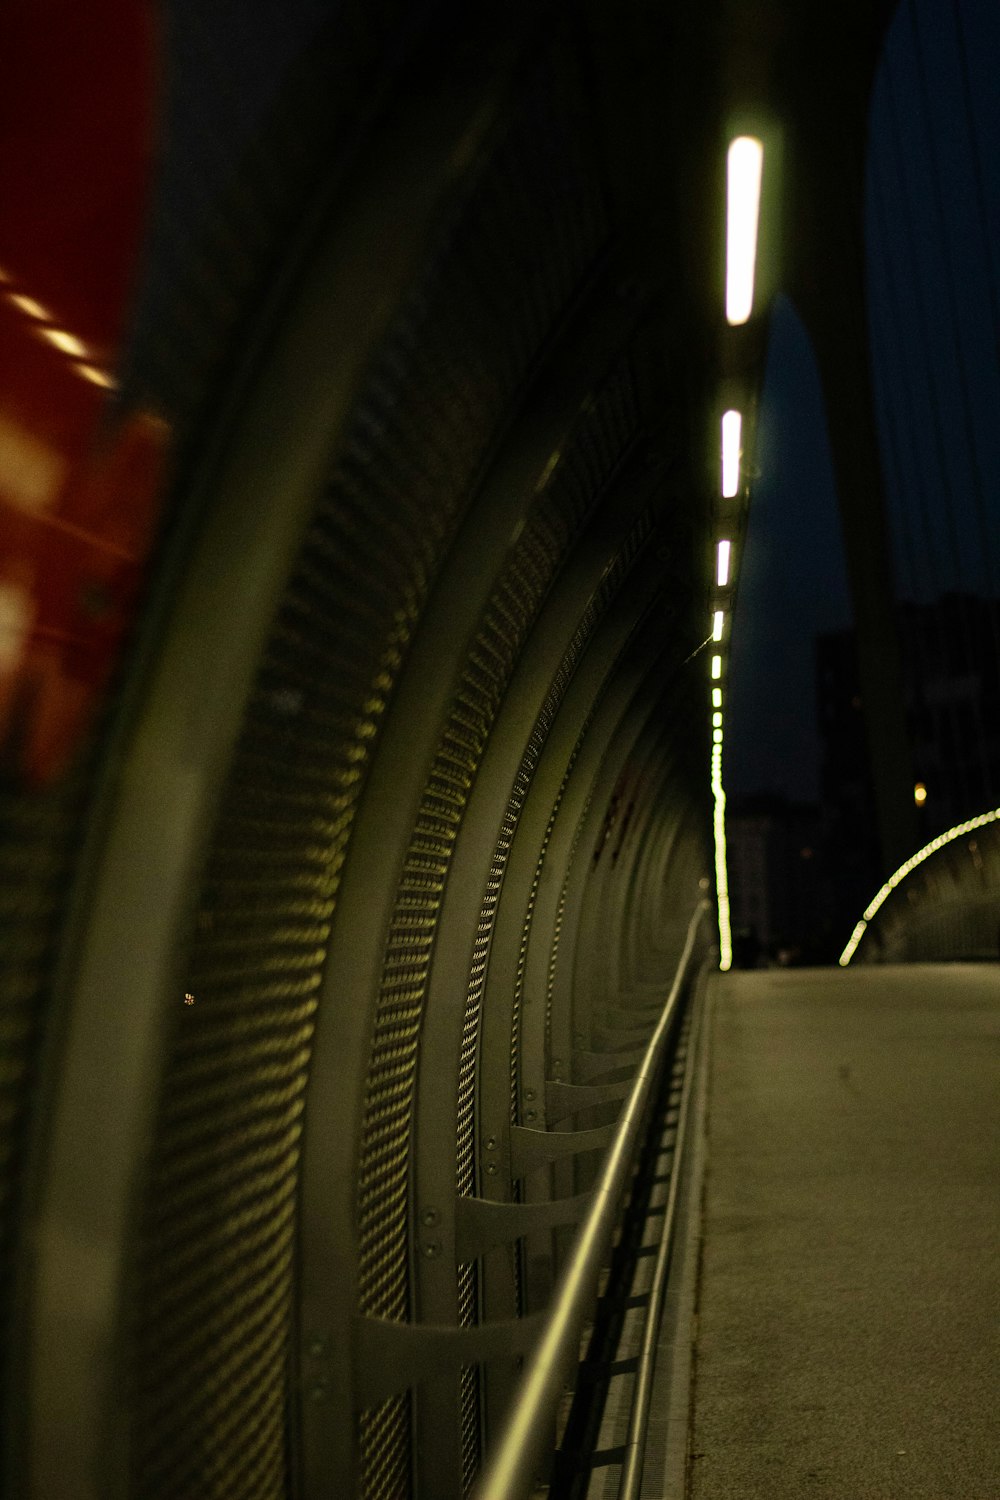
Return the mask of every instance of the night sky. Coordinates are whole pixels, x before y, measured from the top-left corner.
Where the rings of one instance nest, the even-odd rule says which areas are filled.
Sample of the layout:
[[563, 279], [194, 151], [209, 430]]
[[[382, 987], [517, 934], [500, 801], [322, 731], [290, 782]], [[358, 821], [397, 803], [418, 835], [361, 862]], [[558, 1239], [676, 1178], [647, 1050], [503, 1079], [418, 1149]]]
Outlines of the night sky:
[[[995, 0], [904, 0], [891, 26], [872, 102], [866, 233], [872, 349], [897, 598], [929, 601], [949, 589], [996, 595], [1000, 584], [1000, 61], [1000, 7]], [[851, 619], [820, 385], [808, 337], [787, 298], [774, 305], [761, 397], [756, 468], [733, 633], [725, 779], [735, 796], [770, 790], [808, 801], [818, 796], [819, 743], [816, 731], [812, 640], [818, 631], [849, 626]]]
[[780, 297], [774, 309], [759, 420], [756, 466], [761, 473], [751, 487], [752, 501], [732, 637], [726, 780], [734, 794], [777, 790], [797, 799], [812, 800], [818, 795], [819, 742], [816, 731], [813, 638], [817, 631], [847, 627], [851, 620], [835, 491], [827, 447], [823, 399], [810, 341], [789, 300]]

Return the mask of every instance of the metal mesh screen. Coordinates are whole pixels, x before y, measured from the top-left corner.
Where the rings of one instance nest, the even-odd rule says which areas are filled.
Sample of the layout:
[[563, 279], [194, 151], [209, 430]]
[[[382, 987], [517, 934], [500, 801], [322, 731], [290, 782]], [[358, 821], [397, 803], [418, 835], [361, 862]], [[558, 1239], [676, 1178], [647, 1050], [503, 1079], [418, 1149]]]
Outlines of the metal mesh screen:
[[[459, 442], [453, 469], [432, 492], [410, 434], [393, 421], [400, 388], [382, 369], [382, 382], [362, 403], [344, 453], [317, 513], [266, 652], [225, 796], [198, 915], [186, 982], [196, 1002], [184, 1011], [169, 1059], [143, 1232], [137, 1370], [140, 1489], [144, 1495], [269, 1496], [284, 1492], [284, 1381], [301, 1114], [315, 1008], [336, 892], [367, 757], [464, 479]], [[455, 418], [447, 384], [439, 392], [432, 434], [442, 441]], [[367, 461], [366, 433], [374, 422], [383, 430], [382, 466]], [[402, 382], [422, 373], [418, 356], [396, 366]]]
[[[234, 330], [253, 303], [251, 292], [283, 245], [286, 227], [300, 210], [304, 189], [320, 162], [329, 173], [330, 152], [316, 152], [317, 130], [345, 145], [345, 123], [359, 116], [358, 101], [372, 95], [372, 70], [408, 8], [395, 0], [365, 0], [341, 7], [334, 40], [323, 0], [266, 0], [234, 30], [229, 15], [210, 16], [196, 0], [171, 0], [157, 38], [161, 51], [163, 92], [155, 187], [119, 378], [125, 407], [141, 402], [168, 416], [180, 443], [187, 439]], [[0, 1349], [12, 1349], [8, 1330], [26, 1143], [38, 1094], [38, 1056], [48, 1028], [52, 970], [61, 940], [98, 758], [93, 745], [80, 752], [73, 771], [55, 786], [39, 791], [0, 787]], [[310, 80], [291, 94], [295, 119], [286, 107], [277, 130], [273, 107], [277, 81], [297, 70]], [[325, 59], [304, 46], [325, 28]], [[331, 91], [328, 74], [331, 57], [337, 60], [339, 87]], [[5, 1381], [0, 1364], [0, 1405]], [[322, 88], [314, 82], [327, 69]]]
[[159, 42], [162, 69], [156, 182], [121, 379], [126, 400], [143, 402], [166, 415], [183, 439], [212, 390], [242, 320], [257, 313], [255, 294], [281, 255], [319, 178], [328, 183], [368, 125], [406, 51], [409, 34], [431, 9], [401, 0], [314, 0], [262, 0], [241, 9], [237, 26], [230, 8], [204, 5], [200, 0], [172, 0], [164, 6]]
[[[523, 97], [523, 112], [443, 233], [430, 266], [400, 312], [356, 412], [330, 484], [320, 501], [267, 648], [221, 808], [186, 973], [195, 1004], [183, 1008], [169, 1052], [141, 1234], [134, 1361], [136, 1485], [149, 1498], [276, 1497], [284, 1491], [284, 1397], [301, 1116], [315, 1010], [339, 876], [372, 742], [447, 538], [509, 403], [599, 242], [604, 226], [556, 79], [546, 74]], [[390, 1216], [375, 1226], [367, 1213], [382, 1136], [383, 1062], [407, 1068], [412, 1043], [388, 1005], [379, 1012], [368, 1125], [361, 1172], [362, 1308], [388, 1316], [406, 1316], [407, 1287]], [[394, 1401], [362, 1418], [362, 1485], [366, 1497], [394, 1497], [406, 1487], [406, 1402]], [[444, 765], [429, 816], [433, 837], [448, 836], [456, 772]], [[412, 899], [418, 927], [435, 854], [417, 851]], [[395, 958], [404, 973], [421, 938], [404, 916]], [[544, 258], [534, 253], [540, 231], [553, 239]]]
[[[574, 522], [544, 506], [520, 542], [507, 584], [498, 591], [493, 617], [482, 631], [434, 766], [407, 860], [387, 945], [383, 985], [376, 1013], [359, 1172], [360, 1306], [368, 1314], [399, 1318], [408, 1316], [407, 1225], [410, 1123], [420, 1017], [437, 913], [453, 842], [481, 753], [517, 650]], [[582, 140], [574, 134], [575, 85], [565, 72], [541, 65], [521, 94], [521, 110], [485, 171], [458, 238], [450, 285], [463, 287], [480, 305], [467, 309], [450, 307], [448, 338], [468, 343], [473, 329], [481, 379], [470, 381], [462, 400], [496, 403], [526, 377], [532, 351], [582, 278], [606, 232], [603, 206]], [[362, 1484], [367, 1498], [381, 1500], [401, 1485], [400, 1474], [385, 1463], [372, 1464], [370, 1454], [402, 1451], [388, 1435], [406, 1421], [398, 1401], [362, 1417]], [[465, 1411], [466, 1469], [474, 1470], [477, 1423], [469, 1414], [475, 1387], [467, 1377]], [[474, 1279], [465, 1277], [467, 1316]], [[588, 505], [594, 496], [582, 493], [576, 501]]]
[[[587, 644], [653, 532], [652, 512], [648, 509], [639, 519], [585, 611], [556, 673], [526, 752], [519, 775], [530, 779], [554, 716]], [[539, 884], [554, 826], [577, 759], [610, 679], [606, 678], [597, 693], [577, 736], [546, 824], [526, 905], [515, 977], [510, 1052], [510, 1119], [516, 1124], [520, 1116], [520, 1033], [527, 954]], [[557, 943], [565, 898], [565, 885], [560, 896], [555, 930]], [[547, 987], [546, 1010], [546, 1032], [548, 1036], [551, 1004], [551, 982]]]
[[[553, 488], [532, 528], [548, 541], [552, 562], [572, 539], [569, 531], [561, 538], [550, 511], [568, 496], [577, 525], [597, 501], [634, 435], [638, 419], [632, 375], [626, 364], [612, 378], [570, 440]], [[530, 776], [521, 773], [515, 784], [493, 856], [473, 950], [461, 1041], [457, 1117], [457, 1191], [464, 1196], [475, 1192], [474, 1110], [480, 1017], [489, 946], [505, 865]], [[464, 1487], [471, 1489], [479, 1464], [479, 1379], [475, 1369], [462, 1372], [462, 1438]], [[474, 1264], [459, 1267], [459, 1317], [466, 1324], [476, 1321], [478, 1273]], [[535, 540], [530, 533], [526, 540], [529, 553]], [[505, 612], [499, 595], [495, 603]], [[482, 636], [477, 644], [482, 652]]]
[[6, 1360], [13, 1347], [10, 1329], [24, 1185], [25, 1152], [37, 1102], [39, 1057], [49, 1021], [48, 1004], [58, 936], [65, 916], [73, 866], [79, 851], [81, 818], [92, 767], [92, 754], [84, 753], [72, 774], [60, 785], [44, 791], [22, 791], [9, 786], [0, 787], [0, 1352], [0, 1399], [6, 1385]]
[[[621, 373], [580, 425], [571, 447], [502, 572], [476, 636], [435, 758], [406, 860], [388, 941], [370, 1065], [359, 1186], [362, 1307], [380, 1316], [401, 1317], [407, 1312], [407, 1250], [411, 1117], [420, 1026], [432, 946], [452, 848], [484, 748], [528, 630], [561, 561], [622, 452], [634, 426], [634, 404], [629, 377]], [[461, 1279], [462, 1317], [469, 1322], [474, 1317], [475, 1277], [470, 1269]], [[473, 1191], [472, 1160], [467, 1154], [459, 1163], [459, 1191]], [[470, 1119], [471, 1105], [464, 1093], [459, 1100], [460, 1115]], [[467, 1410], [465, 1426], [468, 1441], [478, 1425]], [[473, 1401], [474, 1384], [466, 1379], [467, 1401]], [[463, 1071], [474, 1065], [463, 1049]]]
[[[645, 423], [638, 393], [655, 361], [621, 360], [582, 416], [499, 568], [442, 730], [415, 826], [409, 805], [394, 825], [408, 848], [403, 872], [381, 866], [396, 903], [388, 933], [368, 919], [366, 955], [384, 958], [378, 991], [338, 995], [328, 974], [331, 937], [355, 939], [337, 905], [349, 860], [370, 874], [358, 815], [375, 752], [415, 636], [490, 473], [541, 370], [565, 368], [564, 337], [593, 296], [592, 344], [636, 314], [611, 309], [604, 257], [613, 236], [601, 173], [620, 156], [608, 125], [614, 92], [574, 47], [578, 24], [590, 48], [602, 28], [553, 3], [482, 24], [483, 89], [457, 88], [438, 109], [433, 59], [455, 60], [469, 36], [450, 47], [452, 0], [262, 0], [237, 37], [228, 9], [168, 0], [162, 19], [164, 147], [119, 394], [123, 406], [155, 406], [174, 432], [174, 488], [127, 704], [143, 731], [161, 697], [157, 641], [182, 553], [202, 546], [199, 454], [228, 461], [240, 427], [238, 406], [281, 335], [282, 308], [298, 316], [322, 275], [304, 240], [333, 238], [341, 214], [371, 205], [361, 183], [369, 146], [377, 160], [413, 99], [439, 169], [453, 173], [449, 195], [404, 243], [422, 257], [401, 300], [384, 289], [376, 352], [352, 348], [348, 369], [362, 371], [317, 493], [299, 494], [310, 516], [267, 634], [188, 903], [190, 926], [166, 961], [178, 989], [141, 1043], [159, 1072], [151, 1139], [144, 1120], [122, 1183], [129, 1262], [108, 1312], [115, 1392], [97, 1394], [93, 1454], [69, 1456], [71, 1488], [127, 1469], [127, 1493], [143, 1500], [288, 1500], [306, 1468], [343, 1443], [319, 1402], [294, 1426], [310, 1395], [308, 1365], [319, 1340], [303, 1328], [304, 1393], [297, 1385], [295, 1287], [300, 1251], [308, 1306], [316, 1242], [297, 1243], [304, 1116], [319, 1004], [335, 1038], [351, 1007], [351, 1048], [371, 1037], [366, 1073], [341, 1083], [353, 1123], [339, 1137], [336, 1188], [356, 1191], [356, 1215], [336, 1219], [346, 1263], [356, 1234], [359, 1314], [402, 1322], [418, 1314], [410, 1233], [419, 1047], [431, 965], [457, 839], [525, 648], [547, 598], [612, 484]], [[50, 795], [0, 797], [0, 1339], [7, 1334], [17, 1271], [13, 1226], [34, 1201], [22, 1182], [35, 1098], [47, 1098], [46, 1002], [64, 945], [71, 884], [91, 874], [76, 865], [97, 756]], [[523, 754], [512, 783], [479, 788], [495, 817], [467, 894], [479, 921], [448, 1019], [457, 1059], [455, 1191], [477, 1193], [476, 1094], [487, 1060], [507, 1094], [507, 1036], [497, 1057], [481, 1057], [482, 1010], [496, 918], [515, 836], [556, 716], [597, 628], [652, 533], [651, 511], [637, 522], [580, 618], [550, 682], [541, 680], [511, 755]], [[358, 1474], [325, 1476], [365, 1500], [409, 1500], [416, 1473], [412, 1405], [423, 1419], [422, 1389], [355, 1413]], [[521, 1011], [529, 936], [545, 851], [603, 685], [575, 744], [545, 832], [523, 927], [510, 1046], [511, 1121], [518, 1121]], [[468, 1367], [460, 1377], [461, 1482], [468, 1495], [480, 1470], [485, 1375]], [[365, 1329], [332, 1352], [337, 1377], [382, 1392]], [[457, 1267], [458, 1314], [466, 1325], [483, 1315], [478, 1263]], [[475, 121], [445, 152], [443, 137], [475, 95]], [[20, 1392], [5, 1393], [0, 1365], [0, 1403], [19, 1430]], [[563, 887], [547, 990], [549, 1007], [567, 888]], [[78, 1400], [72, 1417], [79, 1449], [89, 1409]], [[49, 1359], [49, 1324], [40, 1316], [38, 1349]], [[97, 885], [94, 910], [103, 918], [107, 888]], [[622, 245], [622, 285], [635, 257]], [[30, 1432], [31, 1463], [46, 1435]], [[353, 1290], [347, 1273], [335, 1317]]]
[[[494, 921], [507, 860], [521, 810], [542, 745], [596, 614], [592, 603], [581, 622], [547, 694], [517, 774], [492, 857], [473, 950], [463, 1025], [458, 1101], [457, 1188], [465, 1196], [475, 1191], [474, 1107], [481, 1008]], [[573, 434], [555, 482], [572, 487], [596, 503], [634, 437], [639, 419], [631, 373], [627, 365], [618, 371], [598, 398], [587, 421]]]

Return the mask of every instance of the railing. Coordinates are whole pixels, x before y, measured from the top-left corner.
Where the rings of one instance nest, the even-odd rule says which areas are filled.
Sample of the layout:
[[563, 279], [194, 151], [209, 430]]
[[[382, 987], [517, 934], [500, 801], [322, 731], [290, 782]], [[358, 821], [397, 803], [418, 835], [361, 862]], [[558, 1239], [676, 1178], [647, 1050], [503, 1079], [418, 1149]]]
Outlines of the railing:
[[[476, 1492], [477, 1500], [522, 1500], [531, 1492], [539, 1466], [551, 1444], [553, 1426], [567, 1375], [577, 1361], [582, 1328], [596, 1300], [598, 1281], [618, 1220], [621, 1202], [640, 1141], [651, 1099], [686, 986], [699, 927], [710, 907], [706, 900], [698, 905], [687, 928], [686, 940], [664, 1008], [635, 1075], [589, 1207], [585, 1215], [502, 1430], [492, 1450]], [[638, 1366], [621, 1493], [635, 1500], [641, 1475], [644, 1434], [651, 1390], [656, 1335], [666, 1278], [679, 1174], [675, 1169], [667, 1205]], [[679, 1163], [686, 1110], [682, 1110], [675, 1149], [675, 1163]]]
[[855, 928], [839, 962], [902, 962], [997, 958], [1000, 915], [1000, 807], [984, 813], [942, 833], [908, 859], [878, 891]]

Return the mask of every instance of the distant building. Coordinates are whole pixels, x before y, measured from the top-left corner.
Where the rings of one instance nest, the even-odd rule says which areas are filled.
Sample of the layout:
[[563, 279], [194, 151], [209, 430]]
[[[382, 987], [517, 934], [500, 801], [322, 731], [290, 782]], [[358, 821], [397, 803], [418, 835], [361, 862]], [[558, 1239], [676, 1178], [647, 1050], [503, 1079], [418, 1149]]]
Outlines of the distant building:
[[822, 962], [830, 959], [834, 935], [829, 885], [821, 848], [822, 828], [818, 807], [797, 803], [775, 794], [731, 799], [727, 816], [728, 869], [732, 917], [737, 962], [746, 961], [757, 947], [762, 961], [791, 962]]
[[852, 630], [819, 635], [816, 642], [817, 719], [822, 749], [820, 772], [820, 801], [824, 858], [833, 886], [834, 923], [845, 940], [882, 880], [876, 816], [861, 700], [855, 636]]
[[[898, 608], [907, 720], [912, 749], [921, 844], [965, 819], [1000, 804], [1000, 602], [952, 593], [929, 605], [902, 603]], [[875, 830], [876, 820], [867, 753], [854, 631], [821, 634], [816, 641], [818, 725], [822, 744], [821, 797], [825, 855], [834, 884], [836, 904], [848, 931], [881, 882]]]
[[927, 838], [1000, 803], [1000, 602], [967, 595], [947, 595], [933, 605], [900, 605], [900, 626], [906, 682], [908, 715], [916, 777], [926, 788], [926, 800], [920, 816]]

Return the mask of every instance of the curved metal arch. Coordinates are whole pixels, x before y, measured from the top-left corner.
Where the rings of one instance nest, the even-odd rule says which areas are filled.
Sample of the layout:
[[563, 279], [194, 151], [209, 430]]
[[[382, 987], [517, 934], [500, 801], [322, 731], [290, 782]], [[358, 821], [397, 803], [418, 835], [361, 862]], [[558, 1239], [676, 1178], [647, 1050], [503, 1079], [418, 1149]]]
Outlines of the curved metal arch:
[[[576, 946], [585, 904], [594, 884], [592, 879], [593, 851], [598, 848], [616, 786], [631, 761], [642, 762], [655, 739], [658, 727], [657, 717], [663, 679], [655, 669], [646, 676], [604, 756], [587, 805], [572, 833], [573, 857], [568, 861], [555, 919], [551, 927], [545, 960], [550, 1010], [550, 1037], [553, 1056], [569, 1060], [573, 1081], [586, 1081], [579, 1075], [577, 1053], [590, 1051], [583, 1018], [576, 1024], [577, 998], [574, 992]], [[673, 662], [668, 662], [667, 671], [674, 667], [679, 653], [674, 643]]]
[[[512, 1100], [511, 1080], [497, 1072], [484, 1075], [479, 1094], [483, 1133], [502, 1139], [516, 1121], [523, 1119], [525, 1103], [538, 1121], [545, 1121], [544, 1004], [538, 1004], [545, 986], [533, 993], [522, 972], [542, 890], [554, 885], [544, 870], [558, 867], [562, 849], [552, 841], [563, 814], [569, 827], [575, 808], [585, 804], [591, 779], [644, 670], [653, 641], [661, 644], [670, 616], [664, 611], [661, 548], [651, 548], [610, 608], [604, 629], [593, 640], [567, 694], [543, 752], [518, 823], [507, 866], [502, 897], [498, 909], [485, 990], [483, 1048], [492, 1054], [514, 1042], [521, 1053], [521, 1097]], [[523, 1017], [514, 1016], [515, 995], [523, 989]], [[519, 1034], [518, 1019], [524, 1023], [524, 1035]]]
[[656, 723], [657, 709], [652, 709], [642, 736], [621, 771], [611, 801], [625, 797], [625, 807], [619, 807], [609, 828], [610, 807], [605, 810], [605, 841], [599, 853], [595, 850], [589, 870], [581, 865], [575, 875], [582, 884], [579, 912], [570, 962], [575, 1030], [590, 1038], [593, 1009], [603, 999], [615, 994], [622, 1005], [620, 982], [621, 952], [625, 907], [637, 874], [637, 859], [652, 812], [652, 797], [665, 776], [662, 758], [673, 750], [669, 728]]
[[[463, 662], [504, 560], [555, 468], [554, 460], [632, 323], [634, 308], [619, 306], [586, 314], [544, 368], [471, 507], [428, 604], [376, 748], [354, 832], [351, 858], [343, 873], [326, 962], [326, 978], [308, 1090], [303, 1160], [299, 1370], [306, 1391], [320, 1384], [325, 1399], [305, 1406], [303, 1467], [308, 1493], [321, 1492], [329, 1474], [350, 1474], [354, 1448], [354, 1395], [350, 1359], [344, 1359], [357, 1309], [354, 1226], [355, 1165], [373, 1019], [364, 1002], [380, 990], [387, 933], [397, 897], [399, 879], [427, 775]], [[345, 1006], [340, 996], [356, 996], [361, 1003]]]
[[689, 785], [684, 787], [684, 800], [677, 800], [678, 768], [661, 758], [634, 836], [634, 853], [626, 868], [624, 885], [616, 900], [610, 890], [606, 898], [606, 914], [597, 918], [615, 936], [609, 945], [614, 966], [607, 988], [621, 997], [621, 1011], [638, 1010], [654, 1004], [651, 991], [658, 994], [664, 976], [683, 939], [679, 914], [709, 870], [707, 848], [689, 848], [686, 834], [693, 816]]
[[[581, 820], [593, 799], [595, 782], [606, 770], [607, 758], [642, 700], [649, 674], [672, 651], [667, 641], [669, 618], [654, 604], [643, 623], [630, 637], [599, 695], [595, 695], [595, 712], [583, 725], [557, 806], [545, 808], [542, 843], [531, 850], [531, 880], [512, 892], [511, 912], [518, 945], [519, 982], [524, 998], [518, 1042], [522, 1096], [528, 1091], [543, 1100], [547, 1077], [569, 1081], [570, 1050], [550, 1055], [547, 1043], [547, 990], [550, 959], [559, 916], [560, 896]], [[488, 1116], [484, 1093], [484, 1128], [493, 1128], [493, 1121], [510, 1120], [510, 1094], [492, 1101]], [[490, 981], [513, 991], [511, 969], [505, 964]], [[504, 1016], [504, 1001], [497, 996], [496, 1012]]]
[[[456, 835], [437, 923], [438, 932], [428, 979], [421, 1036], [415, 1112], [415, 1178], [417, 1215], [431, 1214], [435, 1221], [421, 1240], [438, 1248], [416, 1257], [420, 1315], [433, 1321], [450, 1321], [458, 1316], [455, 1244], [456, 1159], [458, 1147], [457, 1105], [465, 997], [470, 988], [470, 964], [482, 915], [484, 884], [491, 878], [490, 855], [499, 847], [530, 739], [535, 733], [574, 638], [607, 572], [638, 527], [649, 537], [648, 508], [657, 477], [633, 457], [618, 476], [590, 524], [566, 559], [523, 645], [498, 716], [494, 722]], [[456, 1396], [443, 1381], [431, 1391], [421, 1391], [417, 1404], [418, 1450], [434, 1456], [456, 1443]], [[507, 1142], [499, 1137], [494, 1148], [484, 1146], [481, 1135], [474, 1148], [484, 1180], [491, 1165], [503, 1175], [507, 1162]], [[479, 1049], [478, 1074], [507, 1069], [508, 1047], [493, 1053]], [[442, 1470], [433, 1481], [439, 1492]]]
[[[658, 716], [673, 707], [669, 696], [651, 715], [648, 741], [635, 755], [627, 828], [611, 837], [612, 847], [587, 879], [574, 964], [574, 996], [576, 1013], [584, 1030], [603, 996], [615, 996], [619, 1009], [642, 1005], [641, 983], [659, 982], [656, 973], [641, 978], [641, 955], [649, 951], [638, 909], [664, 886], [664, 870], [654, 874], [656, 860], [665, 866], [673, 848], [672, 833], [688, 807], [699, 770], [686, 743], [679, 745], [675, 723], [656, 724]], [[683, 915], [674, 923], [673, 943], [657, 945], [668, 970], [684, 937]], [[670, 925], [668, 911], [660, 909], [655, 918], [659, 932]], [[696, 869], [689, 876], [695, 883], [707, 869]], [[680, 906], [685, 909], [693, 893], [686, 892]]]
[[[540, 753], [518, 820], [507, 858], [500, 901], [497, 906], [483, 990], [480, 1047], [484, 1056], [506, 1060], [505, 1065], [479, 1069], [478, 1106], [480, 1140], [496, 1142], [495, 1150], [506, 1158], [512, 1120], [512, 1045], [518, 1045], [515, 1011], [518, 964], [539, 861], [551, 824], [553, 807], [565, 794], [580, 753], [581, 735], [594, 722], [595, 707], [610, 699], [609, 726], [617, 718], [616, 676], [662, 587], [662, 563], [655, 533], [649, 545], [623, 577], [571, 678]], [[519, 1306], [510, 1241], [484, 1258], [481, 1310], [489, 1320], [517, 1315]], [[495, 1366], [489, 1371], [485, 1393], [487, 1432], [493, 1431], [506, 1403], [514, 1371]], [[478, 1186], [483, 1200], [501, 1206], [511, 1198], [511, 1180], [498, 1161], [496, 1174], [483, 1173]], [[521, 1095], [526, 1113], [543, 1121], [547, 1102], [543, 1068], [532, 1089], [525, 1080]]]
[[[672, 822], [665, 819], [651, 829], [642, 865], [641, 879], [637, 881], [633, 899], [626, 914], [622, 958], [625, 988], [638, 987], [641, 981], [641, 953], [645, 948], [666, 955], [676, 946], [676, 928], [667, 943], [659, 941], [670, 926], [669, 913], [682, 894], [674, 888], [673, 874], [680, 868], [689, 868], [689, 861], [675, 856], [675, 852], [684, 849], [695, 835], [698, 819], [706, 816], [704, 807], [689, 801]], [[697, 869], [700, 862], [704, 871], [699, 880], [708, 879], [710, 864], [707, 841], [701, 838], [699, 849], [692, 849], [690, 867]]]
[[[550, 1078], [586, 1083], [601, 1073], [612, 1080], [627, 1074], [640, 1052], [621, 1053], [611, 1062], [602, 1054], [596, 1070], [589, 1065], [599, 1059], [575, 1047], [570, 1017], [557, 1010], [558, 996], [548, 997], [552, 956], [565, 915], [563, 898], [569, 874], [580, 857], [581, 829], [588, 840], [601, 821], [590, 822], [591, 809], [603, 806], [648, 716], [649, 684], [657, 680], [658, 662], [672, 655], [664, 617], [656, 614], [633, 636], [593, 719], [585, 727], [555, 815], [548, 821], [541, 862], [542, 880], [533, 882], [532, 895], [520, 941], [524, 1003], [518, 1040], [520, 1077], [524, 1088], [544, 1099]], [[523, 1246], [524, 1301], [529, 1311], [547, 1298], [566, 1235], [527, 1236]], [[589, 1184], [593, 1167], [568, 1159], [529, 1172], [521, 1189], [529, 1202], [565, 1198]], [[551, 873], [547, 884], [543, 876], [546, 866]], [[607, 1120], [606, 1107], [596, 1118]]]
[[[164, 1030], [184, 991], [178, 958], [219, 795], [269, 624], [329, 461], [331, 441], [347, 418], [366, 363], [422, 251], [428, 224], [490, 122], [483, 77], [464, 76], [406, 102], [405, 118], [390, 119], [369, 145], [363, 168], [338, 208], [303, 253], [308, 263], [261, 362], [246, 379], [236, 412], [230, 412], [189, 507], [201, 517], [191, 552], [149, 611], [163, 645], [137, 650], [127, 729], [109, 764], [99, 822], [108, 832], [86, 876], [76, 947], [61, 977], [61, 1002], [68, 1018], [34, 1239], [34, 1263], [26, 1300], [29, 1361], [26, 1455], [31, 1493], [86, 1500], [125, 1494], [128, 1467], [128, 1397], [122, 1389], [122, 1326], [136, 1189], [147, 1156]], [[156, 860], [137, 860], [143, 847], [156, 847]], [[312, 400], [301, 400], [302, 380], [309, 380]]]

